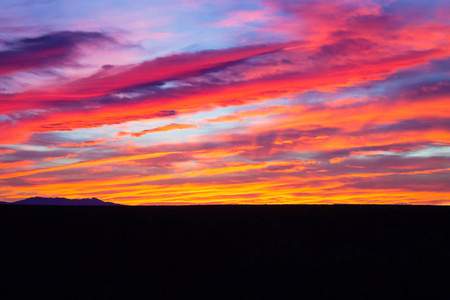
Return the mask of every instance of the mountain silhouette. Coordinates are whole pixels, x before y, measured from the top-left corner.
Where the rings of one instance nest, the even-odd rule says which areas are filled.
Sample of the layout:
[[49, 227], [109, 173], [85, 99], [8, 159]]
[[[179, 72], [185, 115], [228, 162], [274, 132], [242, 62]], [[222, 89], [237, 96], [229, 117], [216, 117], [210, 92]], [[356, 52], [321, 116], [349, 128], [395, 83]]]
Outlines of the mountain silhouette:
[[47, 205], [70, 206], [123, 206], [123, 205], [110, 202], [106, 202], [96, 198], [71, 199], [57, 197], [53, 198], [37, 197], [32, 197], [25, 199], [10, 203], [10, 204], [27, 205]]

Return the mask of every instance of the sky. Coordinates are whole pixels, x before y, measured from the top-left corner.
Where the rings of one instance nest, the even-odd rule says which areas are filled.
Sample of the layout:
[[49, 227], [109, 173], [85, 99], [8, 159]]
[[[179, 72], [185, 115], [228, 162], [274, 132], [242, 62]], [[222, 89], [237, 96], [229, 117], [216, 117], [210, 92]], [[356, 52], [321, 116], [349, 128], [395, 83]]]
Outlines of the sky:
[[446, 0], [260, 0], [168, 0], [164, 1], [82, 0], [2, 0], [0, 6], [0, 201], [11, 202], [34, 196], [50, 197], [91, 198], [131, 205], [252, 204], [450, 204], [450, 17], [450, 2]]

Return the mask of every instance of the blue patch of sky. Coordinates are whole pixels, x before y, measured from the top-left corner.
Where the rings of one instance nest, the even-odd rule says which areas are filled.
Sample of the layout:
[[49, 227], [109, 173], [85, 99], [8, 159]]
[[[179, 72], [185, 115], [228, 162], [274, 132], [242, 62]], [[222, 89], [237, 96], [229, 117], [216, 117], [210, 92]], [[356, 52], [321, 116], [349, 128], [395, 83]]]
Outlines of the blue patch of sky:
[[72, 141], [77, 143], [82, 142], [95, 140], [107, 138], [114, 138], [118, 130], [112, 126], [106, 125], [108, 126], [103, 126], [95, 128], [78, 129], [70, 131], [69, 133], [66, 131], [58, 131], [52, 132], [57, 135], [65, 136], [64, 143], [68, 142], [66, 141], [69, 136]]

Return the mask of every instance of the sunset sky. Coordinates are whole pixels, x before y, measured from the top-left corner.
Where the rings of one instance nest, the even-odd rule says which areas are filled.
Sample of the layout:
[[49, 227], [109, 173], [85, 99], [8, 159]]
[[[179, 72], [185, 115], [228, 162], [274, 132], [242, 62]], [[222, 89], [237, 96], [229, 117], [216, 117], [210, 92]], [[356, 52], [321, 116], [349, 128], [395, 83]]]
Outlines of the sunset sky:
[[219, 0], [168, 0], [164, 1], [82, 0], [2, 0], [0, 6], [0, 201], [11, 202], [34, 196], [80, 198], [96, 197], [105, 201], [134, 205], [235, 204], [322, 204], [326, 203], [397, 204], [450, 204], [450, 2], [446, 0], [369, 0], [269, 0], [265, 1]]

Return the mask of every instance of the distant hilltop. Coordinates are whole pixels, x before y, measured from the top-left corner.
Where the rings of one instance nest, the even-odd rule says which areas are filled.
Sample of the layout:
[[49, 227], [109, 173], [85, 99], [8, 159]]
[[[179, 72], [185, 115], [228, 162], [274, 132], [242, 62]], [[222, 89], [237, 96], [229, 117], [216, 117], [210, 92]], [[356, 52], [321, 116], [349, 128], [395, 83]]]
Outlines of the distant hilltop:
[[0, 204], [28, 205], [36, 205], [71, 206], [123, 206], [123, 205], [110, 202], [106, 202], [96, 198], [71, 199], [64, 198], [58, 197], [53, 198], [37, 197], [33, 197], [9, 203], [5, 202], [0, 202]]

